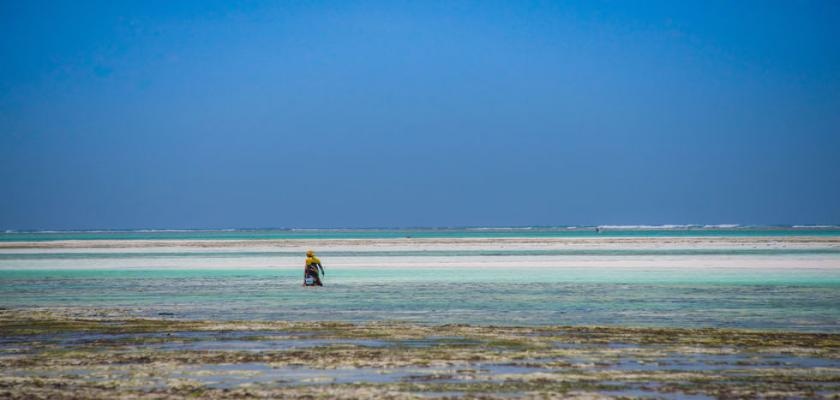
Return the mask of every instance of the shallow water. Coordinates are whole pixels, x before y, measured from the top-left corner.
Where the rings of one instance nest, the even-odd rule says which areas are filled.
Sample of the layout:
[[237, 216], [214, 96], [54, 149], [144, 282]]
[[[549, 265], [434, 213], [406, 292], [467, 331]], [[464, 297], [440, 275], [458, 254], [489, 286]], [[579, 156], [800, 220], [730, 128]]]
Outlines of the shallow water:
[[[0, 249], [0, 307], [35, 307], [120, 308], [141, 316], [205, 319], [328, 320], [352, 321], [396, 320], [430, 324], [458, 323], [508, 325], [604, 325], [751, 328], [840, 332], [840, 244], [837, 229], [702, 229], [608, 230], [598, 235], [633, 236], [641, 240], [598, 240], [482, 241], [479, 246], [455, 237], [583, 237], [597, 235], [592, 229], [535, 228], [523, 229], [330, 230], [314, 231], [263, 230], [259, 231], [45, 232], [0, 234], [4, 247]], [[301, 288], [301, 248], [310, 242], [304, 240], [275, 243], [246, 239], [289, 237], [300, 239], [309, 235], [320, 238], [453, 237], [442, 241], [406, 240], [322, 242], [319, 253], [327, 268], [324, 288]], [[185, 239], [177, 242], [145, 242], [156, 246], [134, 247], [135, 239]], [[231, 246], [185, 240], [194, 239], [240, 239]], [[721, 236], [725, 238], [675, 239], [669, 236]], [[84, 239], [84, 242], [49, 242], [62, 239]], [[35, 246], [20, 241], [41, 241]]]
[[724, 269], [718, 270], [545, 268], [532, 271], [510, 270], [372, 269], [328, 271], [323, 288], [304, 288], [300, 286], [300, 271], [255, 269], [237, 270], [60, 270], [0, 271], [0, 307], [72, 307], [127, 308], [139, 315], [203, 319], [334, 320], [360, 322], [375, 320], [395, 320], [437, 324], [458, 323], [507, 325], [605, 325], [760, 328], [840, 332], [840, 271], [833, 269]]

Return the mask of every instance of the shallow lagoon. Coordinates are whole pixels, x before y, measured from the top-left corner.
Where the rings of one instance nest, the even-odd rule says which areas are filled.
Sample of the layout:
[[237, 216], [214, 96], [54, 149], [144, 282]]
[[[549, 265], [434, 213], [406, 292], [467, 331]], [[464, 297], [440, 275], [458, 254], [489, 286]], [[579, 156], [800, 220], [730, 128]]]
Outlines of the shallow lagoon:
[[209, 270], [132, 270], [122, 271], [70, 270], [0, 271], [0, 307], [84, 307], [130, 309], [139, 316], [169, 316], [194, 319], [333, 320], [359, 322], [381, 320], [394, 320], [421, 323], [460, 323], [506, 325], [602, 325], [759, 328], [840, 332], [840, 271], [821, 269], [781, 269], [777, 270], [725, 269], [721, 270], [545, 268], [528, 271], [489, 269], [442, 270], [438, 268], [389, 270], [375, 269], [328, 269], [325, 288], [300, 288], [300, 271], [283, 269]]

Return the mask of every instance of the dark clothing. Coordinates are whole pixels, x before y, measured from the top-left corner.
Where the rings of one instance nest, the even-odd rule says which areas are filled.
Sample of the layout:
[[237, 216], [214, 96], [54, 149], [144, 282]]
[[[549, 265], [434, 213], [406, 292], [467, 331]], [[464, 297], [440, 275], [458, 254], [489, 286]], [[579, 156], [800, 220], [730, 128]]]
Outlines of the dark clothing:
[[[319, 269], [322, 276], [325, 274], [324, 270], [320, 263], [320, 260], [312, 254], [308, 252], [305, 264], [304, 285], [311, 286], [323, 286], [319, 274]], [[307, 283], [307, 277], [311, 277], [312, 283]]]
[[[304, 284], [308, 286], [323, 286], [321, 281], [319, 275], [318, 267], [314, 264], [308, 265], [305, 269]], [[313, 282], [311, 285], [306, 283], [308, 277], [312, 278]]]

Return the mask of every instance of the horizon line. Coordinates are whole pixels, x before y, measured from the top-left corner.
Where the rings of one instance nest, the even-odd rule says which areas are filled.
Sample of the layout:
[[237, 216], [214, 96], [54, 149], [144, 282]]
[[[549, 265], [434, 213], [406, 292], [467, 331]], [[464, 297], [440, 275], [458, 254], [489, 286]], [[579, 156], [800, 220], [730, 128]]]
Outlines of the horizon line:
[[137, 233], [188, 232], [220, 232], [224, 231], [237, 232], [260, 231], [372, 231], [389, 230], [393, 231], [410, 230], [550, 230], [591, 230], [595, 229], [608, 230], [736, 230], [759, 229], [840, 229], [840, 224], [605, 224], [589, 225], [578, 224], [574, 225], [523, 225], [501, 226], [479, 225], [451, 226], [405, 226], [399, 227], [389, 226], [347, 227], [239, 227], [235, 228], [225, 227], [177, 228], [102, 228], [80, 229], [76, 228], [56, 229], [3, 229], [0, 234], [27, 233], [62, 233], [131, 232]]

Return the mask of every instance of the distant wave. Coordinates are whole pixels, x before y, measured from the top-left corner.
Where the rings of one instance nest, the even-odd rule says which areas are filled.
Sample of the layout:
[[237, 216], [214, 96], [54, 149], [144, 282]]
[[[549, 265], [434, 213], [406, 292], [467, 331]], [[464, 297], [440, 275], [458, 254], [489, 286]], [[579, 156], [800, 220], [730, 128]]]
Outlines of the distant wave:
[[628, 230], [671, 230], [694, 229], [733, 229], [743, 227], [738, 224], [718, 224], [710, 225], [688, 224], [664, 224], [662, 225], [599, 225], [598, 228], [603, 229]]
[[685, 229], [698, 228], [702, 227], [701, 225], [685, 224], [666, 224], [664, 225], [599, 225], [598, 228], [603, 229], [623, 229], [627, 230], [634, 229], [650, 229], [648, 230], [659, 229], [671, 230], [678, 229]]

